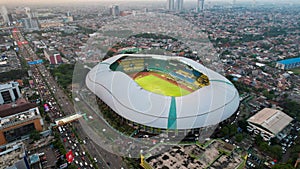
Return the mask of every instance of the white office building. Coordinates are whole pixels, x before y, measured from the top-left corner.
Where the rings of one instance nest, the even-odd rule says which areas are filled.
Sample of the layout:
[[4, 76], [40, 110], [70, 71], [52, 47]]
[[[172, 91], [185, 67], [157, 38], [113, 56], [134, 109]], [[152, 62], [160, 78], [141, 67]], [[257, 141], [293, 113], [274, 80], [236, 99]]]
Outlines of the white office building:
[[17, 99], [21, 97], [20, 91], [19, 88], [19, 84], [16, 82], [11, 82], [4, 84], [0, 84], [0, 105], [16, 101]]

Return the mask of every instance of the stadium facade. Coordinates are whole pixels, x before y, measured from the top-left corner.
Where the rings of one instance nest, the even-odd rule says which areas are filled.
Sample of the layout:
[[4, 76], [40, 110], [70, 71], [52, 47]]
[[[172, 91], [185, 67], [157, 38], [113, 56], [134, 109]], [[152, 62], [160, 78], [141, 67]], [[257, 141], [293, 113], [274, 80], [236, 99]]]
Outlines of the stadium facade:
[[[134, 126], [138, 126], [149, 131], [174, 130], [179, 131], [184, 131], [214, 126], [225, 120], [235, 113], [239, 106], [239, 93], [231, 82], [221, 75], [188, 58], [171, 56], [155, 55], [129, 54], [120, 54], [105, 60], [94, 67], [88, 74], [86, 78], [86, 85], [95, 95], [103, 101], [116, 113], [124, 119], [128, 123]], [[178, 85], [184, 87], [191, 92], [180, 95], [167, 95], [154, 91], [150, 91], [137, 83], [134, 78], [141, 72], [158, 72], [169, 81], [170, 77], [176, 80]]]

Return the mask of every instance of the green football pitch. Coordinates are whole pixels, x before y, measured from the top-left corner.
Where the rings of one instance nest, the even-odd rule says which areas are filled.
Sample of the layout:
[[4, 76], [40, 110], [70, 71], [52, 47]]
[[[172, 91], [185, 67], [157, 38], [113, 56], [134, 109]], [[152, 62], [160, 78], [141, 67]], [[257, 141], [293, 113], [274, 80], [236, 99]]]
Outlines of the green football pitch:
[[183, 96], [191, 93], [190, 91], [180, 88], [179, 86], [169, 82], [156, 76], [152, 75], [149, 75], [141, 77], [135, 79], [136, 82], [144, 89], [154, 93], [169, 96], [175, 96], [175, 97], [179, 96]]

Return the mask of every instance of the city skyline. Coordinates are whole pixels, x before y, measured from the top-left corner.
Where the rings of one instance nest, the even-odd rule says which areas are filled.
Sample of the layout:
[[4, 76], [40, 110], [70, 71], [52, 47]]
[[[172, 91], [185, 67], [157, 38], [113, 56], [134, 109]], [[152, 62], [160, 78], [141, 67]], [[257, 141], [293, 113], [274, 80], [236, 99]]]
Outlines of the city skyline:
[[[106, 0], [66, 0], [62, 2], [63, 1], [58, 0], [44, 1], [42, 2], [38, 0], [2, 0], [0, 3], [0, 5], [11, 4], [15, 5], [18, 4], [49, 4], [58, 3], [63, 4], [71, 2], [74, 3], [94, 2], [106, 2], [115, 3], [122, 2], [120, 3], [127, 2], [161, 2], [166, 3], [166, 1], [164, 0], [112, 0], [114, 1]], [[207, 2], [222, 2], [231, 3], [234, 1], [232, 0], [207, 0]], [[300, 3], [299, 1], [295, 0], [289, 0], [282, 2], [283, 1], [279, 1], [275, 2], [276, 3]], [[235, 0], [235, 3], [244, 2], [253, 2], [253, 0]], [[275, 3], [272, 0], [262, 0], [258, 2], [269, 2]], [[197, 0], [185, 0], [185, 2], [197, 2]]]

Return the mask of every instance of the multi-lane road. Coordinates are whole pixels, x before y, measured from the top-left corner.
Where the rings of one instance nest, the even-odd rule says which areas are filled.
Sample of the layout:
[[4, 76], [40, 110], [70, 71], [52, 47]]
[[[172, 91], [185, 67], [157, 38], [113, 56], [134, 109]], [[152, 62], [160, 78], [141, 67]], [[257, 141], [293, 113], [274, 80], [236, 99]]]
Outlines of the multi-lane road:
[[[51, 113], [50, 119], [51, 117], [52, 122], [56, 119], [76, 113], [74, 108], [73, 101], [65, 93], [61, 87], [57, 83], [46, 67], [42, 64], [35, 65], [31, 65], [30, 67], [36, 84], [35, 84], [44, 102], [53, 102], [58, 103], [51, 106], [50, 115]], [[83, 149], [88, 151], [85, 153], [88, 153], [94, 158], [98, 159], [97, 166], [98, 164], [98, 168], [110, 168], [119, 169], [124, 167], [122, 160], [119, 156], [110, 153], [104, 150], [88, 138], [88, 137], [82, 128], [80, 123], [75, 122], [71, 125], [76, 128], [76, 132], [78, 136], [82, 140], [86, 140], [86, 144], [77, 144], [78, 148], [74, 151], [82, 156]], [[20, 54], [24, 59], [33, 61], [40, 59], [33, 50], [29, 43], [18, 29], [13, 29], [13, 36], [18, 45], [19, 43]], [[73, 147], [76, 140], [66, 136], [67, 132], [66, 133], [62, 132], [61, 135], [62, 139], [66, 138], [68, 140], [64, 143], [67, 150]], [[87, 159], [88, 164], [93, 163]], [[68, 125], [65, 130], [69, 131]], [[79, 162], [77, 166], [82, 167]], [[76, 159], [77, 162], [83, 159]], [[51, 97], [53, 93], [54, 98]], [[94, 167], [86, 166], [92, 168]], [[77, 152], [77, 150], [81, 152]]]

